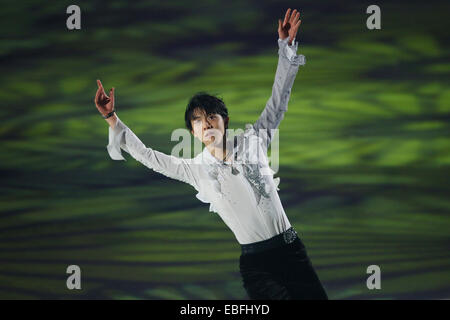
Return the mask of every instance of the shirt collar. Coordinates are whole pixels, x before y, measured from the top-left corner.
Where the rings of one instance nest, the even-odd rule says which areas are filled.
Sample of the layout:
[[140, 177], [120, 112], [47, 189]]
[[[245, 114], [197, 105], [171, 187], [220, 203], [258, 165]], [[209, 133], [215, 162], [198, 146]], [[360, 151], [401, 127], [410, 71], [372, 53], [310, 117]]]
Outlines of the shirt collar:
[[[206, 162], [208, 164], [230, 164], [230, 161], [222, 161], [213, 156], [210, 152], [206, 146], [205, 146], [201, 154], [202, 156], [202, 160]], [[235, 139], [227, 139], [227, 155], [229, 160], [232, 156], [233, 158], [237, 152], [237, 146], [234, 142], [237, 140]], [[234, 144], [234, 149], [233, 147]]]

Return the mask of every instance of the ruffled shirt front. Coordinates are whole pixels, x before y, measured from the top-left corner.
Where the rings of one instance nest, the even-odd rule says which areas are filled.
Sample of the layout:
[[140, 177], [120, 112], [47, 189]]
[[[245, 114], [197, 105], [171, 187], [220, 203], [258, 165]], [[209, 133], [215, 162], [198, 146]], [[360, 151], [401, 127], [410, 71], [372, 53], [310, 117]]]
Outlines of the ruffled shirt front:
[[298, 44], [294, 40], [291, 46], [287, 45], [288, 39], [278, 40], [279, 48], [279, 57], [272, 94], [258, 120], [253, 124], [247, 124], [243, 133], [230, 138], [226, 134], [228, 161], [221, 161], [214, 157], [206, 147], [194, 158], [186, 159], [168, 155], [145, 146], [133, 132], [117, 117], [115, 129], [109, 128], [109, 142], [107, 148], [110, 157], [115, 160], [125, 160], [121, 153], [121, 149], [149, 168], [166, 176], [189, 184], [197, 190], [196, 197], [201, 201], [209, 204], [209, 211], [217, 213], [231, 230], [240, 244], [246, 244], [265, 240], [275, 236], [291, 227], [278, 195], [280, 178], [273, 178], [274, 172], [269, 166], [267, 152], [272, 138], [273, 130], [277, 129], [286, 112], [292, 86], [300, 65], [305, 65], [305, 56], [296, 54]]

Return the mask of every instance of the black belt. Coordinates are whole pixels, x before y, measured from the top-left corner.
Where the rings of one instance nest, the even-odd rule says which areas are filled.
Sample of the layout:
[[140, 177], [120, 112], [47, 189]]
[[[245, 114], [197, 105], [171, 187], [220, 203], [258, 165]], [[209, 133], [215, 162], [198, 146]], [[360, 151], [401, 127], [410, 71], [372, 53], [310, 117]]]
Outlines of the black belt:
[[256, 253], [280, 247], [285, 245], [291, 243], [298, 238], [297, 232], [291, 227], [285, 231], [269, 239], [253, 243], [247, 244], [241, 244], [242, 253], [243, 255], [248, 254]]

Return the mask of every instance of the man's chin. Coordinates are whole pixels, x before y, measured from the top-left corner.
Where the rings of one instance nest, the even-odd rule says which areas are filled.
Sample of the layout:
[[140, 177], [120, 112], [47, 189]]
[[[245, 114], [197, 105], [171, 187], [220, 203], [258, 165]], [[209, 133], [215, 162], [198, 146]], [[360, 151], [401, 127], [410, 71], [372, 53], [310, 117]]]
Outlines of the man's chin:
[[212, 137], [209, 137], [203, 140], [203, 143], [206, 145], [211, 145], [211, 144], [218, 147], [220, 146], [220, 141], [221, 143], [220, 139], [216, 141], [215, 136], [210, 136]]

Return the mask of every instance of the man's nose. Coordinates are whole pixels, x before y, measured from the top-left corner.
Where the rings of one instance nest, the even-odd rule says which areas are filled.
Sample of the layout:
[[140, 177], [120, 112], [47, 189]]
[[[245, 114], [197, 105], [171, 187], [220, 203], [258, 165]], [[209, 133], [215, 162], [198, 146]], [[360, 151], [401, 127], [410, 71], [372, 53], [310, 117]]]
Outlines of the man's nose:
[[205, 120], [203, 124], [204, 129], [211, 129], [212, 127], [212, 125], [207, 121], [209, 120]]

